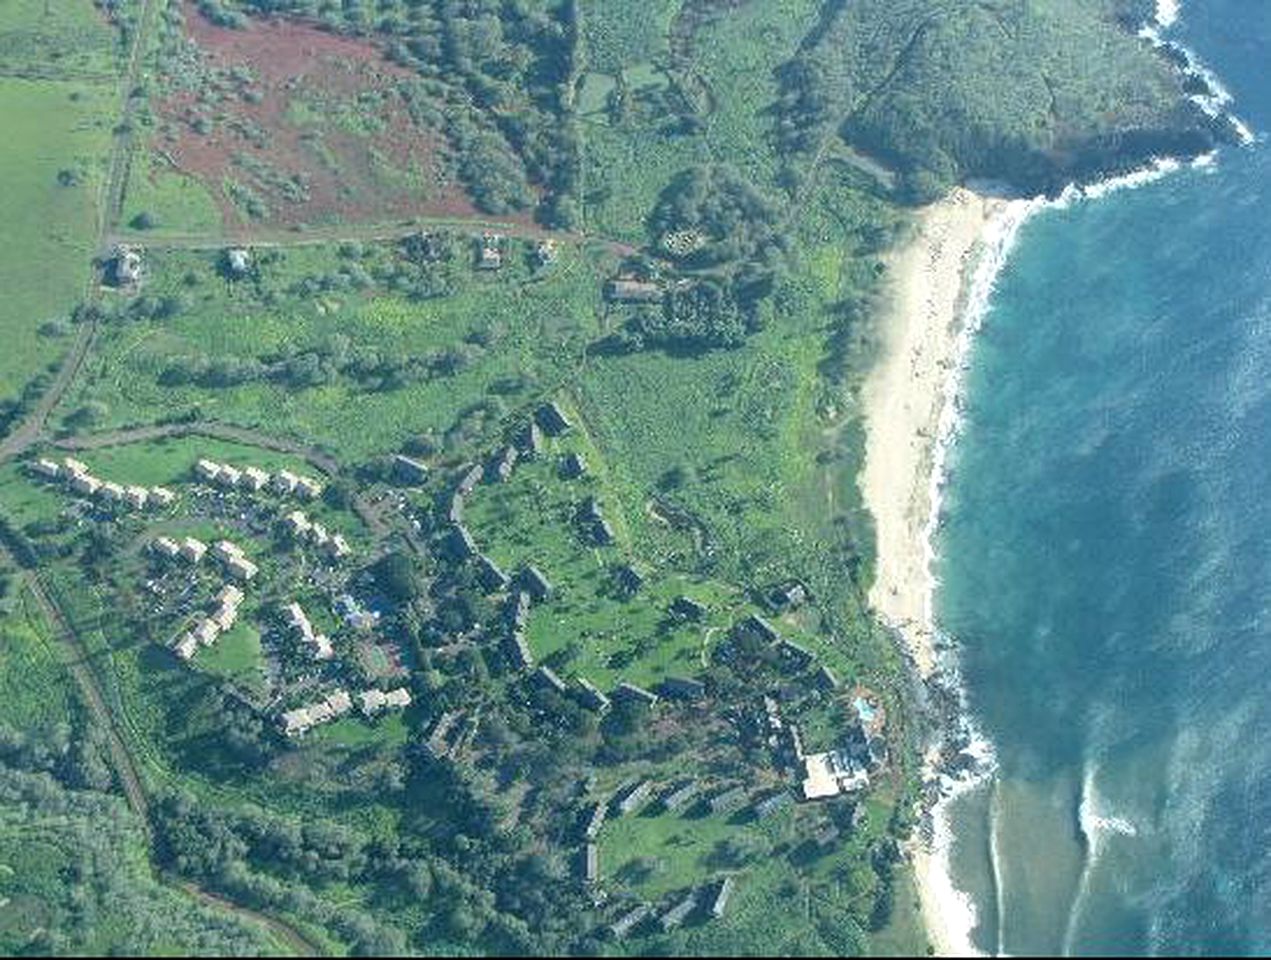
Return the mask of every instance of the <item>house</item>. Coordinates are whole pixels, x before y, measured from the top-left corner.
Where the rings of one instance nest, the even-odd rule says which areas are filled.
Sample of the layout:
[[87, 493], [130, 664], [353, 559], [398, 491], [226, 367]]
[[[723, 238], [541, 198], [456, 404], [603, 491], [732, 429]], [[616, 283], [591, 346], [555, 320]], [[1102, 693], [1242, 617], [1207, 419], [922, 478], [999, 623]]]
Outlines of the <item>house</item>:
[[611, 704], [609, 697], [596, 687], [592, 682], [581, 676], [575, 676], [574, 681], [577, 688], [577, 696], [584, 707], [598, 713], [602, 713], [608, 710]]
[[348, 712], [352, 709], [353, 705], [350, 695], [344, 689], [338, 689], [327, 698], [327, 703], [335, 716], [339, 716]]
[[330, 542], [330, 534], [324, 525], [315, 522], [311, 527], [309, 533], [309, 539], [315, 546], [324, 547]]
[[553, 401], [539, 407], [535, 414], [535, 418], [546, 434], [553, 437], [566, 433], [571, 427], [571, 423], [557, 402]]
[[492, 478], [498, 482], [507, 482], [512, 476], [519, 454], [516, 446], [509, 446], [502, 449], [491, 464], [490, 473]]
[[60, 475], [62, 471], [60, 466], [55, 462], [45, 458], [41, 458], [30, 464], [29, 468], [31, 472], [49, 479], [57, 479]]
[[167, 559], [176, 559], [180, 554], [181, 548], [177, 542], [168, 537], [160, 536], [150, 542], [150, 549], [154, 552]]
[[141, 248], [123, 244], [119, 244], [115, 247], [110, 263], [110, 273], [116, 286], [130, 286], [139, 282], [142, 274], [142, 255]]
[[130, 507], [134, 509], [144, 509], [149, 499], [149, 492], [146, 488], [138, 486], [126, 486], [123, 492], [123, 498], [125, 503]]
[[594, 544], [598, 546], [606, 546], [611, 545], [615, 542], [616, 536], [614, 531], [611, 525], [607, 519], [602, 518], [594, 523], [591, 528], [591, 534]]
[[778, 643], [776, 648], [779, 656], [786, 665], [798, 670], [806, 669], [815, 659], [813, 654], [805, 648], [791, 641], [783, 639]]
[[367, 689], [359, 694], [361, 712], [369, 717], [387, 708], [396, 708], [400, 709], [410, 705], [411, 698], [408, 690], [404, 687], [395, 689], [386, 693], [374, 688]]
[[308, 707], [301, 707], [283, 713], [281, 717], [283, 732], [288, 737], [301, 735], [313, 726]]
[[589, 885], [594, 884], [599, 881], [598, 858], [598, 849], [596, 843], [586, 843], [583, 850], [582, 865], [584, 882]]
[[615, 278], [608, 283], [605, 291], [607, 299], [614, 302], [635, 303], [642, 303], [661, 302], [663, 294], [662, 289], [657, 283], [629, 278]]
[[477, 263], [477, 268], [483, 270], [498, 270], [502, 265], [501, 236], [490, 232], [485, 232], [482, 236], [478, 250]]
[[250, 272], [250, 255], [248, 250], [244, 248], [231, 248], [225, 251], [225, 264], [227, 273], [233, 278], [242, 278]]
[[177, 496], [175, 492], [168, 488], [160, 486], [150, 487], [149, 494], [149, 502], [151, 507], [156, 508], [165, 508], [171, 505], [175, 502]]
[[84, 473], [73, 475], [71, 481], [71, 489], [77, 493], [89, 496], [96, 496], [102, 486], [102, 482], [96, 478]]
[[180, 550], [180, 554], [183, 559], [193, 564], [201, 562], [208, 549], [204, 543], [194, 538], [188, 537], [181, 540]]
[[832, 691], [838, 688], [841, 683], [835, 674], [828, 666], [822, 665], [815, 674], [815, 681], [818, 687], [826, 691]]
[[227, 489], [235, 487], [239, 485], [242, 478], [242, 471], [234, 466], [227, 464], [222, 464], [215, 478], [215, 482], [222, 487]]
[[699, 788], [696, 781], [691, 780], [675, 788], [661, 798], [661, 805], [666, 812], [675, 812], [683, 808], [698, 794]]
[[769, 622], [757, 614], [752, 614], [741, 621], [737, 628], [741, 633], [749, 635], [766, 644], [776, 643], [780, 638], [779, 634]]
[[697, 701], [703, 699], [706, 695], [706, 688], [703, 682], [695, 679], [676, 677], [668, 677], [660, 684], [659, 689], [665, 698], [686, 701]]
[[670, 614], [676, 619], [682, 621], [696, 621], [705, 618], [709, 611], [705, 605], [687, 596], [681, 595], [674, 600], [669, 609]]
[[283, 494], [290, 494], [295, 491], [298, 480], [296, 475], [286, 470], [281, 470], [273, 475], [271, 482], [271, 486], [274, 491]]
[[240, 486], [252, 492], [258, 492], [265, 488], [270, 479], [270, 474], [262, 469], [252, 466], [243, 469], [241, 473]]
[[483, 468], [479, 465], [473, 465], [467, 468], [458, 485], [457, 489], [459, 494], [465, 497], [472, 493], [480, 482], [483, 475]]
[[431, 760], [438, 761], [445, 759], [451, 753], [451, 733], [462, 715], [456, 711], [446, 711], [436, 720], [423, 745], [424, 752]]
[[550, 582], [540, 570], [533, 565], [528, 565], [520, 572], [519, 581], [531, 598], [537, 602], [544, 602], [550, 598], [553, 588]]
[[769, 591], [767, 599], [770, 607], [776, 611], [796, 609], [806, 603], [809, 598], [809, 594], [805, 585], [798, 580], [791, 580], [775, 586]]
[[584, 831], [585, 840], [594, 841], [598, 836], [607, 816], [608, 808], [607, 803], [599, 802], [592, 807]]
[[87, 465], [81, 461], [67, 456], [63, 461], [63, 468], [72, 478], [82, 476], [86, 476], [90, 473]]
[[609, 932], [614, 940], [620, 940], [624, 939], [647, 918], [651, 911], [651, 907], [642, 904], [625, 914], [619, 919], [609, 926]]
[[789, 792], [783, 790], [777, 793], [767, 797], [754, 805], [753, 810], [756, 819], [763, 820], [771, 817], [787, 807], [793, 804], [793, 798]]
[[508, 609], [509, 621], [515, 630], [524, 630], [527, 624], [530, 605], [529, 595], [523, 591], [518, 591], [516, 595], [509, 600]]
[[480, 583], [487, 592], [496, 592], [506, 589], [510, 582], [510, 577], [487, 555], [482, 554], [477, 557], [477, 576]]
[[463, 524], [457, 524], [452, 527], [448, 540], [452, 554], [458, 559], [465, 559], [475, 556], [479, 553], [476, 542]]
[[659, 918], [659, 924], [663, 932], [668, 932], [682, 924], [697, 906], [697, 894], [694, 892], [689, 894], [674, 905]]
[[547, 666], [540, 666], [535, 673], [535, 678], [541, 686], [548, 688], [559, 694], [564, 695], [567, 689], [565, 684], [557, 674]]
[[294, 490], [295, 494], [303, 499], [310, 500], [316, 499], [321, 493], [323, 488], [321, 483], [309, 477], [303, 476], [297, 476]]
[[222, 540], [215, 543], [213, 547], [213, 555], [219, 560], [226, 562], [233, 558], [244, 556], [243, 552], [240, 547], [228, 540]]
[[360, 631], [372, 630], [378, 623], [380, 618], [380, 613], [365, 609], [351, 594], [346, 593], [339, 596], [335, 602], [335, 612], [344, 619], [346, 623]]
[[197, 650], [199, 643], [196, 637], [191, 633], [187, 632], [174, 644], [173, 649], [175, 653], [182, 661], [189, 661]]
[[203, 458], [196, 461], [194, 472], [198, 479], [207, 482], [214, 482], [217, 478], [221, 470], [221, 466], [216, 462]]
[[634, 684], [624, 681], [619, 683], [613, 694], [614, 698], [622, 701], [642, 703], [650, 707], [656, 704], [659, 699], [657, 695]]
[[297, 539], [303, 539], [309, 534], [312, 524], [304, 512], [299, 510], [295, 510], [285, 516], [283, 522], [290, 535]]
[[713, 918], [719, 919], [723, 917], [734, 887], [734, 878], [730, 876], [723, 879], [719, 885], [711, 902], [710, 913]]
[[517, 439], [517, 443], [521, 451], [522, 456], [532, 459], [542, 455], [545, 450], [545, 441], [541, 428], [532, 419], [520, 432]]
[[711, 814], [716, 815], [730, 813], [738, 809], [746, 802], [747, 796], [745, 789], [740, 786], [734, 786], [715, 795], [707, 802]]
[[256, 577], [259, 571], [257, 565], [242, 555], [232, 557], [225, 561], [225, 567], [228, 574], [235, 579], [246, 582], [250, 581]]
[[614, 577], [616, 585], [621, 595], [625, 598], [629, 598], [637, 594], [644, 584], [644, 576], [635, 568], [628, 564], [617, 566], [614, 571]]
[[630, 789], [617, 804], [618, 813], [625, 816], [637, 811], [646, 805], [652, 792], [653, 784], [648, 779], [640, 782]]
[[225, 606], [236, 607], [240, 605], [244, 598], [243, 590], [232, 584], [224, 584], [214, 598], [214, 603], [220, 606]]
[[401, 482], [411, 485], [420, 485], [427, 481], [429, 470], [426, 464], [419, 460], [402, 454], [395, 454], [392, 460], [393, 473]]
[[350, 555], [351, 549], [345, 538], [340, 533], [332, 536], [330, 541], [327, 546], [327, 552], [333, 559], [340, 560]]
[[404, 687], [401, 687], [385, 692], [385, 705], [390, 708], [403, 709], [412, 703], [412, 698], [408, 689]]
[[863, 789], [869, 785], [868, 771], [841, 749], [803, 756], [804, 776], [801, 787], [804, 798], [810, 800], [827, 798]]
[[452, 524], [461, 524], [463, 520], [463, 515], [464, 501], [462, 496], [457, 490], [451, 495], [446, 517], [448, 522]]
[[587, 474], [587, 464], [584, 456], [576, 452], [571, 452], [562, 459], [560, 474], [563, 479], [570, 480], [579, 478]]

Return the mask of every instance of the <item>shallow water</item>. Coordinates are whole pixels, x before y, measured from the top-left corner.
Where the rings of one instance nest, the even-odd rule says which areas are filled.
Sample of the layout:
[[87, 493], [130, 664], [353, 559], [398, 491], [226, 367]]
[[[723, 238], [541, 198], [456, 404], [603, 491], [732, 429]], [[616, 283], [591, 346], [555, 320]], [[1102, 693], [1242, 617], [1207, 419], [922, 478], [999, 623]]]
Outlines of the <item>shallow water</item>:
[[[1040, 214], [1026, 224], [1001, 276], [972, 357], [961, 436], [951, 454], [938, 543], [938, 615], [942, 628], [958, 640], [972, 714], [997, 751], [997, 776], [954, 806], [954, 879], [976, 903], [975, 944], [990, 953], [1267, 953], [1271, 941], [1271, 397], [1271, 145], [1224, 150], [1214, 166], [1177, 173], [1144, 187]], [[1271, 3], [1213, 0], [1185, 5], [1170, 35], [1193, 47], [1221, 76], [1254, 132], [1271, 131]]]

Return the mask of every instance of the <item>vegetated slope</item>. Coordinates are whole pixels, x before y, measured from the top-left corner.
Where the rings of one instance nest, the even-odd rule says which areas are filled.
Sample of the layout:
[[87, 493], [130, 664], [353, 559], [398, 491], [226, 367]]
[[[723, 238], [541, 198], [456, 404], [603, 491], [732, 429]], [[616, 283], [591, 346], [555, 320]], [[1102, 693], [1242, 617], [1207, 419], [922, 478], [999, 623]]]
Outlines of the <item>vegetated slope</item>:
[[783, 72], [784, 94], [779, 124], [784, 145], [794, 154], [814, 152], [829, 131], [895, 165], [904, 176], [905, 195], [912, 200], [934, 199], [959, 180], [977, 177], [999, 178], [1028, 189], [1052, 189], [1065, 181], [1136, 163], [1156, 152], [1196, 153], [1213, 145], [1216, 127], [1183, 94], [1182, 81], [1168, 62], [1127, 29], [1132, 13], [1125, 5], [1098, 0], [963, 3], [944, 0], [866, 0], [825, 4], [821, 20]]

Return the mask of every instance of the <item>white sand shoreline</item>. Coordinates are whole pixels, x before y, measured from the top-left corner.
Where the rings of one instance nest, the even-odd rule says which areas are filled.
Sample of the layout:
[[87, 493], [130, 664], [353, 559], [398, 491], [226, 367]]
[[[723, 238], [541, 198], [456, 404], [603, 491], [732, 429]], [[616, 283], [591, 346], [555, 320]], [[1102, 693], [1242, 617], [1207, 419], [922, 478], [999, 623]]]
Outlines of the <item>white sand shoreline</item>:
[[[876, 576], [868, 599], [876, 613], [899, 632], [924, 680], [939, 669], [932, 607], [931, 539], [944, 440], [954, 413], [951, 406], [970, 339], [965, 327], [982, 283], [992, 283], [979, 268], [987, 254], [997, 259], [1023, 214], [1013, 203], [960, 189], [920, 213], [913, 238], [890, 257], [890, 288], [882, 316], [882, 351], [863, 391], [866, 425], [866, 459], [860, 480], [865, 503], [875, 518], [877, 542]], [[952, 886], [944, 850], [917, 842], [910, 851], [928, 936], [938, 955], [964, 955], [971, 951], [967, 905]], [[925, 760], [924, 780], [937, 776], [938, 751]]]

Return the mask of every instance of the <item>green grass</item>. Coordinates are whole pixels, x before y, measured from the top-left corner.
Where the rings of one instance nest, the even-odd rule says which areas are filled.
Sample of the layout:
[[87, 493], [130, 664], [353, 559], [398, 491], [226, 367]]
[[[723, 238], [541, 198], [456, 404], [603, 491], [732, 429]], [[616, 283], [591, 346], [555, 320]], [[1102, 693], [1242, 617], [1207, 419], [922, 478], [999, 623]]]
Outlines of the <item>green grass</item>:
[[200, 651], [193, 660], [200, 670], [232, 680], [238, 684], [253, 690], [263, 689], [263, 659], [260, 635], [255, 628], [245, 621], [248, 616], [246, 610], [239, 621], [229, 632], [221, 635], [211, 647]]
[[613, 72], [628, 63], [651, 59], [663, 55], [667, 47], [667, 32], [680, 5], [678, 0], [654, 0], [650, 2], [634, 2], [626, 0], [589, 0], [580, 5], [584, 58], [590, 69]]
[[95, 6], [88, 2], [51, 3], [46, 0], [7, 0], [0, 8], [0, 59], [6, 75], [58, 79], [99, 79], [110, 82], [119, 57], [118, 36]]
[[142, 243], [172, 235], [195, 235], [213, 238], [222, 233], [222, 216], [215, 199], [202, 183], [195, 178], [170, 169], [153, 159], [148, 168], [140, 161], [136, 162], [126, 190], [121, 225], [127, 230], [138, 215], [148, 213], [154, 218], [156, 226], [143, 230], [130, 229], [137, 241]]
[[[66, 348], [66, 340], [36, 333], [44, 322], [63, 316], [83, 297], [89, 279], [105, 165], [116, 95], [112, 85], [83, 82], [37, 81], [0, 77], [0, 116], [6, 117], [6, 135], [0, 143], [0, 171], [6, 186], [0, 193], [0, 220], [9, 239], [0, 262], [0, 288], [6, 292], [0, 307], [0, 330], [7, 346], [0, 353], [0, 397], [13, 395], [42, 368], [56, 359]], [[67, 186], [58, 185], [58, 173], [64, 170], [75, 170], [80, 182]]]

